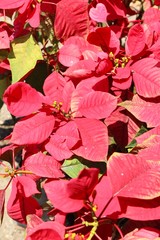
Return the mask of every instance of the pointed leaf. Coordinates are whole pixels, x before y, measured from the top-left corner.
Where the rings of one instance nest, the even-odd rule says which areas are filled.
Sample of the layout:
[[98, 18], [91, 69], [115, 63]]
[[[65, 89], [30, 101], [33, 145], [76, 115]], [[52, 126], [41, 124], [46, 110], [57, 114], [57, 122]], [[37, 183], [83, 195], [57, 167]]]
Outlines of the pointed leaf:
[[80, 36], [84, 37], [87, 33], [88, 27], [88, 20], [89, 22], [88, 13], [88, 1], [86, 0], [76, 0], [78, 1], [70, 0], [61, 0], [56, 6], [56, 11], [55, 22], [54, 26], [55, 32], [57, 38], [65, 40], [69, 37], [74, 35], [75, 36]]
[[72, 150], [76, 155], [81, 156], [86, 159], [93, 161], [98, 161], [105, 160], [107, 155], [108, 149], [108, 134], [107, 127], [101, 122], [98, 120], [94, 119], [76, 118], [75, 121], [79, 130], [81, 136], [82, 142], [82, 146], [74, 150]]
[[79, 134], [76, 123], [73, 121], [71, 121], [67, 123], [66, 124], [59, 128], [58, 129], [56, 132], [56, 134], [62, 136], [63, 138], [66, 142], [66, 144], [69, 149], [73, 148], [76, 143], [77, 143], [80, 138], [79, 139]]
[[126, 101], [119, 104], [120, 105], [124, 107], [130, 112], [138, 119], [143, 122], [146, 122], [149, 128], [158, 126], [160, 121], [159, 108], [160, 110], [160, 103], [158, 102], [151, 102], [146, 99], [147, 100], [144, 100], [137, 95], [134, 95], [132, 101]]
[[80, 101], [78, 109], [82, 115], [88, 118], [94, 118], [98, 119], [107, 118], [113, 111], [117, 106], [117, 98], [108, 93], [98, 91], [94, 91], [84, 96]]
[[133, 198], [144, 199], [152, 199], [160, 196], [160, 162], [154, 161], [147, 161], [132, 154], [126, 154], [114, 153], [109, 160], [108, 165], [108, 171], [107, 173], [109, 177], [112, 184], [113, 194], [115, 196], [129, 197]]
[[128, 36], [125, 47], [126, 53], [129, 56], [135, 56], [139, 54], [144, 50], [145, 46], [145, 34], [143, 28], [141, 24], [136, 24], [129, 30], [128, 35]]
[[61, 166], [53, 157], [46, 155], [41, 152], [34, 154], [29, 157], [26, 159], [25, 160], [24, 165], [26, 170], [30, 170], [31, 171], [38, 176], [42, 177], [53, 178], [59, 178], [64, 176], [64, 175], [61, 170], [60, 171]]
[[[10, 63], [12, 74], [12, 82], [14, 83], [18, 81], [23, 77], [30, 71], [34, 68], [37, 62], [37, 60], [43, 60], [42, 54], [39, 46], [34, 39], [32, 35], [26, 35], [15, 39], [12, 43], [12, 50], [9, 54], [8, 59]], [[25, 59], [25, 61], [22, 61], [22, 59]]]
[[16, 124], [13, 131], [11, 139], [11, 142], [18, 145], [33, 144], [37, 144], [41, 143], [47, 139], [53, 130], [55, 120], [54, 116], [50, 115], [46, 115], [46, 113], [44, 112], [40, 112], [28, 118], [22, 120], [17, 123]]
[[26, 83], [22, 82], [18, 82], [8, 87], [3, 96], [3, 100], [11, 114], [12, 114], [19, 117], [22, 116], [26, 116], [36, 111], [41, 107], [43, 99], [42, 95], [29, 85]]
[[45, 144], [45, 148], [56, 160], [61, 161], [67, 158], [70, 158], [73, 154], [70, 149], [69, 149], [65, 140], [63, 136], [56, 134], [52, 135], [51, 135], [50, 139], [46, 145]]
[[151, 98], [156, 97], [160, 95], [160, 69], [157, 65], [156, 67], [157, 62], [155, 59], [149, 58], [145, 58], [138, 61], [131, 66], [131, 70], [133, 71], [133, 80], [135, 84], [136, 90], [138, 94], [144, 97]]
[[46, 96], [49, 97], [49, 100], [52, 104], [55, 101], [62, 102], [62, 92], [64, 87], [66, 83], [66, 81], [64, 77], [57, 72], [56, 71], [52, 73], [46, 78], [46, 79], [43, 86], [43, 90]]

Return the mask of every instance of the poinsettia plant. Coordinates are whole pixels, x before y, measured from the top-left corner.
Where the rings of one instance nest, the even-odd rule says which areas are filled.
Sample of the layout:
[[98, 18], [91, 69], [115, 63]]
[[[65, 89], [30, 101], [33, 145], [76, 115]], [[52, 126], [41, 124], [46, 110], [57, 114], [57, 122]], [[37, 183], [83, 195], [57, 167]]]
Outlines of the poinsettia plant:
[[[8, 0], [0, 2], [0, 96], [1, 100], [15, 118], [15, 124], [12, 132], [5, 140], [9, 143], [0, 150], [1, 182], [5, 177], [9, 180], [7, 186], [0, 190], [0, 218], [2, 223], [6, 190], [11, 183], [11, 191], [9, 199], [6, 205], [8, 214], [12, 219], [26, 225], [26, 240], [44, 240], [53, 239], [57, 240], [108, 239], [160, 239], [160, 155], [159, 151], [160, 141], [160, 11], [160, 1], [145, 0], [141, 1], [123, 0], [119, 1], [99, 0]], [[18, 155], [21, 159], [20, 163], [15, 162]]]

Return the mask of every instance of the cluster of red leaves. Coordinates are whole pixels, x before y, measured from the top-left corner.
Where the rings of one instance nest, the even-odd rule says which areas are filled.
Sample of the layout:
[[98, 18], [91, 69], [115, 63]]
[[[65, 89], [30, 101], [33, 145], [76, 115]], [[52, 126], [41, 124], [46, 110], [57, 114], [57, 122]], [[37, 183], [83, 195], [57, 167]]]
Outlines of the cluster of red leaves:
[[[3, 100], [11, 114], [18, 118], [11, 135], [7, 137], [8, 145], [0, 149], [1, 165], [4, 171], [0, 176], [9, 178], [12, 183], [12, 190], [7, 206], [7, 210], [10, 217], [19, 222], [27, 225], [26, 240], [100, 239], [160, 239], [159, 221], [160, 217], [160, 155], [159, 151], [160, 141], [160, 117], [159, 112], [160, 98], [160, 18], [159, 1], [144, 0], [143, 4], [139, 1], [80, 0], [7, 0], [0, 3], [2, 19], [4, 14], [12, 20], [12, 25], [2, 21], [0, 25], [0, 52], [12, 51], [11, 44], [20, 37], [30, 34], [38, 41], [47, 67], [52, 70], [44, 81], [42, 88], [34, 87], [27, 83], [27, 76], [32, 73], [29, 72], [15, 83], [9, 86], [3, 94]], [[0, 73], [12, 71], [13, 65], [9, 65], [8, 58], [3, 56], [0, 66]], [[3, 218], [6, 185], [5, 189], [0, 189], [0, 216]], [[49, 53], [47, 49], [48, 38], [47, 27], [53, 35], [49, 40], [51, 48], [57, 46], [53, 53]], [[22, 159], [21, 166], [15, 168], [15, 158], [21, 152]], [[10, 162], [10, 167], [5, 167], [5, 161]], [[43, 29], [43, 36], [39, 37], [40, 29]]]

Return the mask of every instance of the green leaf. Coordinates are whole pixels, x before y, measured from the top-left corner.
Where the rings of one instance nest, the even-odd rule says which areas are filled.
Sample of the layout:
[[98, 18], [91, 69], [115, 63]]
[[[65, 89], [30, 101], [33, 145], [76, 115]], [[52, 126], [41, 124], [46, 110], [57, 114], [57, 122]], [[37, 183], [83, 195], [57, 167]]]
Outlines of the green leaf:
[[34, 39], [32, 35], [26, 35], [16, 39], [12, 42], [12, 49], [10, 53], [9, 54], [8, 59], [10, 63], [12, 75], [12, 82], [14, 83], [18, 81], [33, 69], [34, 69], [35, 66], [37, 62], [37, 60], [43, 60], [42, 53], [40, 48], [36, 41]]
[[95, 162], [89, 161], [80, 157], [79, 158], [75, 158], [67, 160], [65, 160], [61, 168], [68, 176], [72, 178], [76, 178], [79, 174], [80, 171], [85, 168], [98, 168], [100, 171], [99, 177], [106, 172], [106, 163], [104, 162]]

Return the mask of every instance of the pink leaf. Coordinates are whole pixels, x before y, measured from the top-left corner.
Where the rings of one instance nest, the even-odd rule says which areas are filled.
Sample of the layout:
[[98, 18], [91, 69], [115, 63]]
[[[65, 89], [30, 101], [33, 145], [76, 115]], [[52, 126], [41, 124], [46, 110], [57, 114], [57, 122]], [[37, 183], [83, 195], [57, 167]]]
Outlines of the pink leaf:
[[135, 84], [136, 90], [138, 94], [144, 97], [151, 98], [156, 97], [160, 95], [160, 68], [155, 64], [159, 63], [154, 59], [150, 58], [145, 58], [138, 61], [131, 66], [131, 70], [133, 71], [133, 80]]
[[109, 177], [112, 184], [113, 194], [115, 196], [128, 197], [132, 198], [145, 199], [152, 199], [158, 197], [159, 197], [160, 181], [160, 163], [156, 161], [147, 161], [132, 154], [126, 154], [114, 153], [109, 160], [108, 165], [108, 171], [107, 173]]
[[89, 22], [88, 15], [88, 1], [86, 0], [76, 0], [78, 1], [70, 0], [62, 0], [57, 4], [56, 9], [55, 23], [54, 25], [55, 33], [57, 38], [65, 40], [69, 37], [74, 35], [75, 36], [80, 36], [84, 37], [87, 33], [88, 27], [88, 20]]
[[88, 118], [98, 119], [107, 118], [113, 111], [117, 106], [117, 100], [115, 97], [108, 93], [97, 91], [93, 91], [84, 96], [81, 100], [79, 104], [78, 111], [84, 116]]
[[92, 7], [89, 12], [89, 16], [90, 16], [92, 20], [99, 22], [105, 22], [108, 14], [107, 11], [107, 10], [104, 4], [102, 3], [98, 3], [95, 8]]
[[143, 28], [141, 24], [136, 24], [129, 30], [128, 35], [128, 36], [125, 47], [126, 53], [129, 56], [135, 56], [139, 54], [144, 50], [145, 46], [145, 34]]
[[38, 176], [42, 177], [53, 178], [59, 178], [64, 176], [61, 170], [60, 169], [61, 165], [51, 156], [46, 155], [41, 152], [39, 152], [37, 153], [32, 155], [26, 159], [25, 160], [24, 165], [26, 170], [30, 170], [31, 171]]
[[75, 119], [75, 123], [76, 123], [79, 130], [82, 141], [82, 146], [72, 151], [77, 155], [92, 161], [98, 161], [105, 160], [107, 155], [108, 149], [108, 133], [107, 128], [103, 123], [98, 120], [95, 119], [79, 118]]
[[41, 107], [43, 99], [43, 96], [28, 84], [23, 82], [18, 82], [8, 87], [3, 96], [3, 100], [6, 104], [10, 113], [16, 116], [26, 116], [36, 111]]
[[69, 46], [68, 44], [66, 48], [65, 44], [59, 51], [59, 53], [58, 58], [60, 63], [67, 67], [69, 67], [78, 62], [81, 58], [82, 54], [79, 48], [79, 47], [74, 44], [69, 44]]
[[159, 111], [160, 107], [160, 103], [158, 102], [151, 102], [146, 99], [147, 100], [144, 100], [137, 95], [134, 95], [132, 101], [126, 101], [119, 104], [124, 107], [130, 112], [138, 119], [143, 122], [146, 122], [148, 127], [155, 127], [159, 125], [160, 119]]
[[19, 7], [23, 5], [25, 1], [26, 0], [6, 0], [2, 2], [0, 2], [0, 9], [14, 9]]
[[17, 123], [16, 124], [13, 131], [11, 139], [11, 142], [18, 145], [33, 144], [37, 144], [41, 143], [47, 139], [53, 130], [55, 120], [54, 116], [50, 115], [46, 115], [46, 113], [44, 112], [40, 112], [28, 118], [22, 120]]

